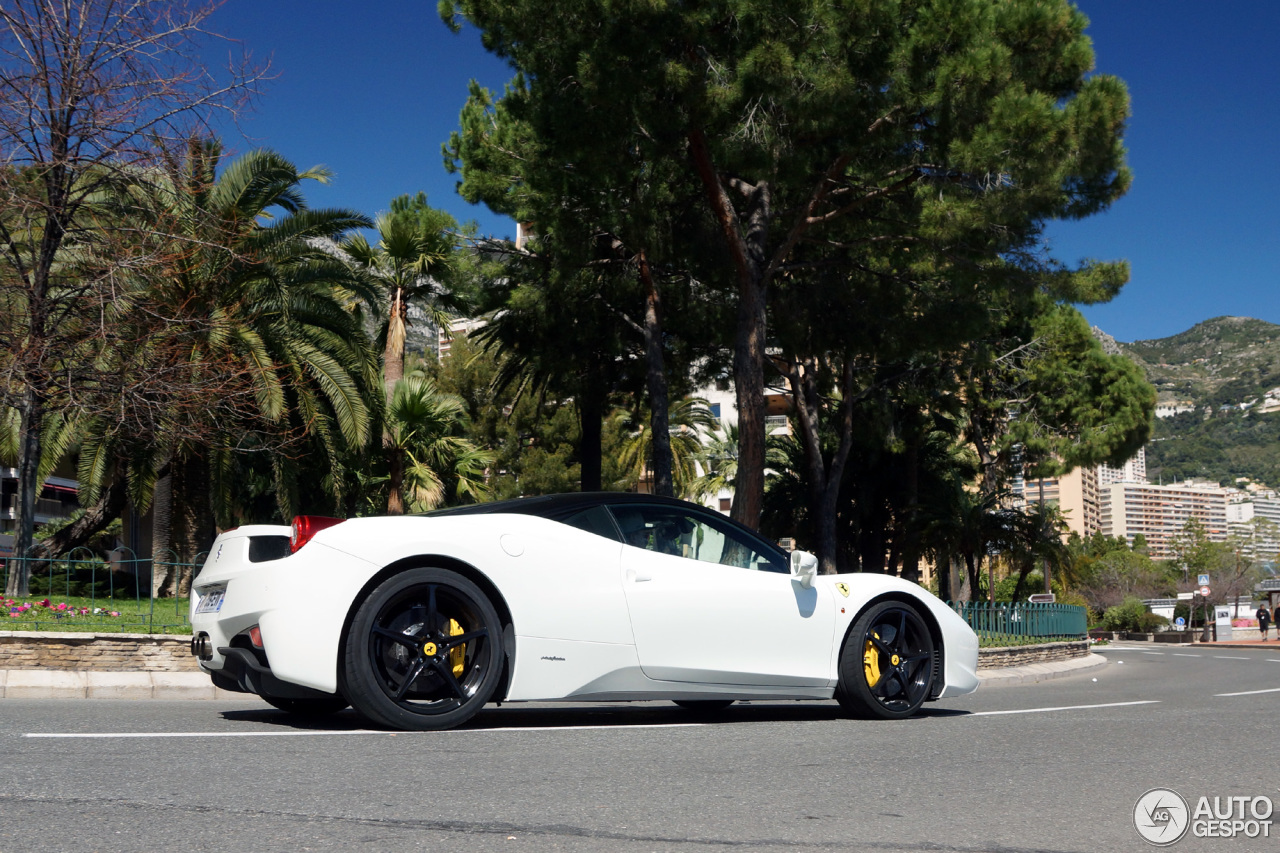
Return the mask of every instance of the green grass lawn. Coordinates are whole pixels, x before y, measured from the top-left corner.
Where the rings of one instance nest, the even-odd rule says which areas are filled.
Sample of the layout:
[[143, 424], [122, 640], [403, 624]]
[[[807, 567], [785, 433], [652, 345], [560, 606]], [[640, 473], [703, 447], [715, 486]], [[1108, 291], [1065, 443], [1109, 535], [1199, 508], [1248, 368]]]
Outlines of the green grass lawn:
[[191, 633], [187, 616], [189, 607], [187, 598], [150, 599], [123, 596], [56, 596], [33, 596], [23, 599], [3, 599], [4, 622], [0, 624], [0, 630], [21, 631], [181, 634]]

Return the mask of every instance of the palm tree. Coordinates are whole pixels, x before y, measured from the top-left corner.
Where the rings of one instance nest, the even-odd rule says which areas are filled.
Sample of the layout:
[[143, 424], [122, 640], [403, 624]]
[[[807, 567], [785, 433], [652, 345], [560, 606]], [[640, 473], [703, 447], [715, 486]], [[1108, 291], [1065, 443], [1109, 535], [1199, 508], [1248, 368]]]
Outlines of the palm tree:
[[736, 479], [738, 451], [738, 430], [737, 423], [728, 425], [724, 431], [713, 433], [710, 440], [702, 445], [695, 457], [703, 472], [690, 484], [690, 497], [694, 500], [703, 500], [717, 495], [723, 491], [732, 489]]
[[[719, 424], [704, 398], [686, 397], [671, 404], [668, 409], [668, 418], [672, 464], [672, 478], [675, 492], [682, 496], [691, 495], [697, 475], [696, 463], [702, 450], [702, 435], [712, 432]], [[621, 465], [637, 483], [643, 482], [652, 470], [653, 434], [645, 425], [652, 422], [650, 417], [639, 418], [639, 424], [623, 444], [619, 461]]]
[[405, 196], [392, 201], [392, 212], [378, 217], [375, 226], [379, 237], [375, 247], [361, 234], [355, 234], [339, 244], [349, 260], [377, 294], [373, 303], [386, 318], [380, 335], [384, 340], [383, 377], [386, 399], [389, 404], [395, 385], [404, 375], [405, 350], [410, 302], [424, 308], [435, 326], [447, 326], [449, 319], [446, 309], [454, 307], [452, 296], [441, 283], [451, 270], [456, 245], [451, 230], [457, 226], [447, 215], [426, 207], [426, 196], [420, 192], [415, 200]]
[[[442, 283], [451, 271], [455, 248], [453, 232], [457, 225], [448, 215], [427, 207], [425, 194], [419, 193], [416, 198], [400, 197], [393, 201], [391, 213], [380, 216], [375, 223], [379, 240], [375, 247], [361, 234], [353, 235], [339, 245], [353, 269], [376, 295], [369, 303], [386, 318], [379, 334], [383, 341], [383, 386], [387, 406], [391, 407], [396, 386], [403, 379], [410, 302], [424, 308], [435, 326], [446, 327], [450, 319], [444, 309], [459, 307]], [[384, 430], [383, 443], [388, 465], [394, 469], [402, 460], [388, 430]], [[399, 488], [391, 488], [386, 509], [390, 515], [404, 512], [403, 497]]]
[[[368, 218], [347, 210], [309, 210], [299, 188], [303, 180], [327, 181], [329, 172], [321, 168], [303, 171], [273, 151], [253, 150], [217, 173], [222, 151], [216, 140], [192, 140], [183, 159], [134, 183], [121, 203], [133, 215], [160, 222], [172, 263], [136, 272], [129, 312], [150, 312], [176, 320], [165, 334], [140, 342], [139, 352], [118, 357], [169, 358], [168, 367], [189, 377], [220, 377], [227, 397], [216, 419], [208, 409], [182, 401], [168, 410], [159, 434], [149, 437], [156, 447], [150, 471], [135, 471], [136, 478], [155, 480], [154, 494], [166, 503], [170, 494], [180, 554], [188, 562], [212, 539], [215, 513], [225, 518], [229, 483], [216, 475], [239, 450], [273, 450], [281, 439], [316, 444], [322, 456], [333, 461], [344, 447], [361, 447], [368, 442], [376, 382], [375, 361], [358, 318], [343, 305], [348, 293], [365, 291], [346, 266], [317, 247], [317, 241], [342, 239], [351, 229], [369, 226]], [[296, 469], [277, 452], [273, 463], [280, 509], [287, 516], [295, 499], [291, 481]], [[170, 537], [162, 522], [153, 537], [154, 553], [163, 554]], [[227, 385], [227, 376], [241, 380], [237, 397]], [[156, 518], [163, 520], [169, 507], [156, 505]]]
[[482, 501], [490, 495], [484, 476], [494, 460], [493, 453], [478, 448], [462, 435], [466, 425], [465, 407], [461, 398], [440, 392], [432, 380], [416, 371], [396, 384], [387, 413], [388, 446], [393, 449], [387, 480], [388, 489], [401, 494], [403, 504], [412, 512], [421, 512], [436, 508], [450, 498], [460, 501]]

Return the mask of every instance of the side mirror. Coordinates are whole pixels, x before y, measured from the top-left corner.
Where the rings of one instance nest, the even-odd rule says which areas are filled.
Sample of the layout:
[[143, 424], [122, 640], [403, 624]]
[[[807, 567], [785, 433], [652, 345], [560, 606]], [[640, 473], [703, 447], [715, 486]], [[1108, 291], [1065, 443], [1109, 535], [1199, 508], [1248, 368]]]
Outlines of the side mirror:
[[790, 569], [793, 579], [798, 580], [803, 588], [811, 588], [817, 572], [818, 560], [816, 556], [804, 551], [796, 550], [790, 554]]

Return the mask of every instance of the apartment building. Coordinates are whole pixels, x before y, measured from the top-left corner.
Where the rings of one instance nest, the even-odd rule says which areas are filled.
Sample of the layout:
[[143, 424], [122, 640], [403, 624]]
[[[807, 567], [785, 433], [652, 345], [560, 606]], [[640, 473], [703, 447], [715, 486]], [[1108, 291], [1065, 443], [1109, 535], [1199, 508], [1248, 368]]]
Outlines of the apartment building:
[[[37, 527], [53, 521], [63, 519], [75, 512], [78, 507], [78, 483], [72, 476], [51, 476], [45, 482], [36, 500], [34, 522]], [[6, 556], [11, 552], [17, 512], [18, 471], [14, 468], [0, 467], [0, 556]], [[73, 474], [69, 468], [56, 473], [66, 475]]]
[[1243, 543], [1242, 552], [1252, 558], [1275, 561], [1280, 554], [1280, 500], [1272, 494], [1266, 497], [1254, 496], [1242, 501], [1236, 501], [1228, 504], [1227, 517], [1230, 532]]
[[1167, 486], [1136, 482], [1116, 482], [1101, 488], [1101, 530], [1105, 535], [1125, 538], [1131, 545], [1138, 534], [1145, 538], [1152, 559], [1170, 559], [1172, 539], [1194, 518], [1204, 527], [1210, 541], [1225, 541], [1229, 531], [1227, 516], [1228, 491], [1210, 483], [1187, 483]]
[[[1041, 504], [1057, 506], [1062, 513], [1069, 530], [1083, 537], [1102, 529], [1102, 490], [1117, 482], [1146, 482], [1145, 450], [1140, 449], [1135, 456], [1118, 468], [1105, 464], [1084, 468], [1078, 468], [1058, 478], [1031, 479], [1022, 484], [1021, 493], [1023, 505], [1032, 506]], [[1020, 490], [1015, 485], [1015, 494]]]
[[439, 361], [444, 361], [450, 354], [454, 340], [466, 336], [488, 324], [486, 319], [475, 318], [458, 318], [450, 322], [447, 328], [438, 327], [437, 353]]

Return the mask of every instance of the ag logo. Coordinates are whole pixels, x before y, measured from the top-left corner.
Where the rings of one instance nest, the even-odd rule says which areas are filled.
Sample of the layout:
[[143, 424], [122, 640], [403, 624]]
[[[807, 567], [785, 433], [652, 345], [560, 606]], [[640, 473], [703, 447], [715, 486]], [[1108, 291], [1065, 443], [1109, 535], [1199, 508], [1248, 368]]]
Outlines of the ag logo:
[[1156, 846], [1166, 846], [1174, 844], [1186, 834], [1190, 823], [1190, 813], [1186, 801], [1176, 792], [1170, 789], [1154, 788], [1142, 795], [1135, 804], [1133, 818], [1135, 827], [1144, 840]]
[[849, 596], [850, 592], [848, 585], [842, 582], [835, 584], [835, 588], [846, 598]]

